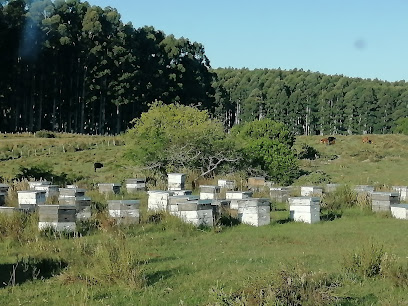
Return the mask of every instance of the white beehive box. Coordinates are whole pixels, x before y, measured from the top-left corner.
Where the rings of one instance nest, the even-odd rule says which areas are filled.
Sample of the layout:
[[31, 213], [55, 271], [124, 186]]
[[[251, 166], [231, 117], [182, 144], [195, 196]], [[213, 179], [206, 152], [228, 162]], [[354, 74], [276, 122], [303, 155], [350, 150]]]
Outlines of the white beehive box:
[[211, 201], [207, 200], [202, 201], [198, 200], [199, 201], [190, 201], [182, 203], [179, 203], [177, 212], [173, 212], [172, 214], [177, 216], [187, 223], [190, 223], [196, 226], [214, 226], [213, 215], [213, 209], [211, 205]]
[[320, 198], [316, 197], [294, 197], [288, 199], [290, 207], [290, 218], [296, 222], [315, 223], [320, 221]]
[[335, 192], [341, 185], [342, 184], [326, 184], [326, 186], [325, 191], [329, 193], [331, 192]]
[[241, 223], [248, 224], [254, 226], [261, 226], [270, 224], [270, 200], [261, 198], [247, 198], [249, 199], [238, 200], [238, 218]]
[[180, 203], [184, 203], [190, 201], [196, 201], [200, 198], [198, 196], [188, 195], [172, 195], [174, 196], [170, 196], [168, 200], [168, 210], [170, 213], [179, 211], [178, 210], [178, 206]]
[[108, 203], [108, 207], [109, 215], [116, 220], [117, 223], [126, 224], [135, 224], [139, 223], [140, 219], [140, 200], [109, 200]]
[[211, 199], [218, 199], [218, 196], [220, 192], [220, 188], [219, 186], [211, 185], [200, 185], [200, 193], [199, 195], [200, 199], [204, 200]]
[[397, 192], [372, 192], [371, 194], [372, 210], [375, 211], [390, 211], [390, 206], [392, 205], [399, 204], [399, 193]]
[[400, 204], [396, 205], [392, 205], [390, 209], [391, 209], [391, 212], [392, 216], [398, 219], [401, 219], [408, 220], [408, 204]]
[[0, 184], [0, 193], [5, 193], [7, 194], [9, 189], [9, 185], [5, 184]]
[[128, 193], [132, 193], [146, 190], [146, 178], [136, 178], [132, 179], [128, 179], [125, 181], [125, 185]]
[[35, 187], [38, 186], [51, 185], [51, 182], [47, 181], [29, 181], [28, 183], [30, 191], [31, 190], [35, 190]]
[[406, 201], [408, 197], [408, 186], [392, 186], [392, 189], [397, 192], [398, 192], [400, 197], [400, 201]]
[[224, 188], [230, 190], [231, 190], [235, 189], [236, 185], [235, 187], [235, 181], [231, 180], [221, 179], [218, 180], [218, 185], [220, 188]]
[[185, 188], [186, 174], [178, 173], [169, 173], [168, 176], [168, 190], [184, 190]]
[[270, 196], [272, 201], [277, 202], [283, 203], [287, 202], [287, 200], [291, 191], [292, 190], [288, 187], [270, 187]]
[[45, 191], [45, 194], [46, 198], [51, 197], [58, 196], [59, 194], [59, 187], [56, 185], [36, 185], [38, 186], [34, 186], [34, 190], [41, 191]]
[[31, 211], [35, 211], [38, 205], [44, 204], [46, 200], [45, 195], [45, 191], [37, 191], [31, 190], [29, 191], [18, 191], [18, 199], [19, 207], [25, 210]]
[[301, 196], [304, 197], [317, 196], [321, 196], [323, 192], [323, 190], [321, 187], [311, 186], [302, 186], [301, 189]]
[[166, 211], [168, 205], [169, 197], [173, 195], [173, 191], [148, 191], [148, 210], [157, 211]]
[[39, 229], [43, 230], [47, 228], [52, 228], [57, 231], [76, 231], [76, 211], [75, 207], [66, 205], [38, 205], [39, 225]]
[[79, 196], [81, 197], [60, 197], [59, 196], [58, 201], [60, 205], [67, 205], [74, 206], [76, 209], [76, 216], [78, 220], [86, 220], [91, 218], [91, 198], [89, 197]]
[[230, 200], [230, 209], [238, 210], [238, 200], [252, 198], [253, 192], [251, 191], [227, 191], [226, 194], [226, 199], [229, 200]]
[[120, 191], [121, 186], [120, 184], [112, 183], [98, 183], [99, 193], [111, 193], [118, 194]]
[[192, 190], [173, 190], [172, 192], [174, 196], [192, 195]]

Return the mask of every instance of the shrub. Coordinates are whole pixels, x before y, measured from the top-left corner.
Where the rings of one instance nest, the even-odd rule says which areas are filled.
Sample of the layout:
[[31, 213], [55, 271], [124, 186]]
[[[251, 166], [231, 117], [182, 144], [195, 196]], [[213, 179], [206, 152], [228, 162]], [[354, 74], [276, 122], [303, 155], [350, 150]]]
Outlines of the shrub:
[[297, 157], [300, 159], [305, 159], [314, 160], [319, 157], [320, 157], [320, 153], [313, 147], [306, 144], [303, 144], [301, 148], [299, 149], [297, 153]]
[[380, 275], [383, 271], [385, 266], [383, 265], [387, 264], [386, 257], [386, 253], [382, 246], [378, 246], [372, 243], [368, 246], [365, 246], [361, 249], [350, 255], [344, 259], [344, 266], [346, 273], [360, 277], [374, 277]]
[[55, 138], [55, 133], [50, 131], [44, 130], [40, 130], [35, 133], [35, 136], [41, 138]]
[[334, 213], [337, 212], [341, 212], [345, 208], [354, 207], [357, 203], [356, 193], [347, 185], [342, 185], [337, 188], [334, 192], [324, 194], [321, 203], [322, 208]]

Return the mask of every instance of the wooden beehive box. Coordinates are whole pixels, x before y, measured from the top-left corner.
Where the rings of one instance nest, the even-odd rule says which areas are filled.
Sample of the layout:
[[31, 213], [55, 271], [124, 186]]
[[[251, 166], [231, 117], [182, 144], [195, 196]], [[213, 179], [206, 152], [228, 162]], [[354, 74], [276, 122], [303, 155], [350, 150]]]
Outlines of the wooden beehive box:
[[238, 220], [242, 223], [254, 226], [262, 226], [270, 224], [270, 200], [262, 198], [247, 198], [249, 199], [238, 200]]
[[371, 194], [372, 210], [375, 211], [390, 211], [390, 206], [392, 205], [399, 204], [399, 193], [397, 192], [372, 192]]
[[177, 190], [184, 190], [185, 188], [186, 174], [178, 173], [169, 173], [168, 176], [168, 190], [172, 190], [170, 191]]
[[408, 186], [392, 186], [392, 190], [398, 192], [400, 197], [400, 201], [406, 201], [408, 197]]
[[111, 193], [118, 194], [120, 191], [121, 186], [120, 184], [112, 183], [98, 183], [99, 193]]
[[235, 181], [231, 180], [222, 179], [218, 179], [218, 185], [221, 189], [222, 188], [229, 190], [234, 190], [236, 186]]
[[85, 194], [86, 189], [74, 188], [60, 188], [59, 191], [59, 196], [60, 198], [67, 197], [83, 197]]
[[0, 206], [3, 206], [5, 203], [6, 198], [7, 194], [3, 192], [0, 192]]
[[288, 199], [290, 208], [290, 218], [295, 221], [298, 222], [311, 223], [315, 223], [320, 221], [320, 197], [293, 197]]
[[59, 187], [56, 185], [36, 185], [35, 187], [34, 185], [34, 190], [41, 191], [45, 191], [45, 194], [46, 198], [56, 196], [58, 197], [59, 195]]
[[18, 199], [19, 207], [23, 209], [31, 212], [36, 210], [38, 205], [44, 204], [46, 200], [44, 191], [37, 191], [32, 190], [28, 191], [18, 191]]
[[322, 187], [312, 186], [302, 186], [301, 189], [301, 196], [303, 197], [307, 197], [316, 196], [314, 197], [321, 196], [323, 193], [323, 189]]
[[157, 211], [166, 211], [168, 205], [169, 197], [173, 195], [173, 191], [148, 191], [148, 210]]
[[209, 199], [217, 199], [220, 192], [220, 188], [219, 186], [211, 185], [200, 185], [200, 193], [199, 195], [200, 199], [204, 200]]
[[132, 179], [127, 179], [125, 182], [125, 186], [127, 190], [128, 193], [132, 193], [146, 190], [146, 178], [134, 178]]
[[5, 184], [0, 184], [0, 193], [5, 193], [7, 194], [9, 189], [9, 185]]
[[39, 225], [39, 229], [42, 230], [48, 228], [52, 228], [58, 231], [76, 231], [76, 211], [75, 207], [67, 205], [38, 205]]
[[272, 201], [275, 202], [283, 203], [287, 202], [288, 198], [290, 194], [291, 190], [289, 187], [270, 187], [270, 196]]
[[108, 209], [110, 217], [114, 218], [117, 223], [124, 224], [135, 224], [139, 223], [140, 219], [140, 200], [108, 200]]
[[373, 186], [365, 185], [357, 185], [354, 187], [354, 191], [358, 193], [358, 194], [362, 193], [366, 193], [369, 194], [373, 192], [374, 192], [374, 188]]
[[408, 204], [395, 204], [397, 205], [393, 205], [390, 207], [392, 216], [395, 218], [399, 219], [408, 220]]

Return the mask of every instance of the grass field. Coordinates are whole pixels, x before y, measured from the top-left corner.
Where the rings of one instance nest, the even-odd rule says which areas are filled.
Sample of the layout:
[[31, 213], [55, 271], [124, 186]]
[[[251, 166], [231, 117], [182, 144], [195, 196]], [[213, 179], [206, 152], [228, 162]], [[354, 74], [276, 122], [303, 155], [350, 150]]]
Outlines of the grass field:
[[[29, 218], [17, 216], [12, 219], [0, 216], [0, 305], [56, 305], [211, 305], [274, 304], [278, 300], [281, 304], [402, 305], [408, 305], [408, 222], [391, 218], [386, 214], [376, 214], [358, 207], [343, 209], [339, 218], [312, 225], [288, 222], [289, 213], [285, 204], [277, 204], [271, 214], [272, 224], [257, 228], [245, 225], [229, 226], [218, 226], [212, 229], [197, 229], [170, 216], [150, 217], [146, 214], [147, 198], [143, 192], [135, 196], [141, 200], [143, 215], [141, 224], [128, 227], [113, 226], [102, 212], [88, 224], [83, 224], [82, 237], [68, 237], [37, 232], [35, 215]], [[120, 138], [65, 135], [61, 138], [49, 139], [35, 138], [29, 135], [14, 137], [8, 135], [0, 141], [0, 176], [7, 180], [16, 176], [22, 167], [30, 168], [37, 165], [60, 177], [63, 172], [68, 179], [79, 178], [79, 183], [88, 188], [96, 208], [106, 205], [106, 198], [93, 189], [93, 184], [100, 182], [121, 182], [126, 178], [145, 174], [122, 157], [126, 147]], [[296, 147], [307, 144], [319, 151], [320, 159], [301, 161], [302, 167], [309, 172], [295, 184], [322, 184], [326, 183], [373, 184], [385, 190], [392, 185], [408, 185], [403, 169], [407, 167], [408, 137], [400, 135], [372, 135], [372, 145], [361, 143], [362, 136], [338, 136], [335, 145], [327, 146], [319, 143], [320, 137], [298, 137]], [[95, 160], [106, 165], [95, 173], [93, 167]], [[123, 193], [109, 198], [130, 198], [133, 196]]]

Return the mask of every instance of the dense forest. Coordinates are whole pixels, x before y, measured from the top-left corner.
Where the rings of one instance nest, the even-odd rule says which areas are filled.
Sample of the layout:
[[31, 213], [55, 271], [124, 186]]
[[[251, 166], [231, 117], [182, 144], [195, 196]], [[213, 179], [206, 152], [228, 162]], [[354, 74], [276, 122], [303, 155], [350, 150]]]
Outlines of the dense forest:
[[228, 129], [238, 123], [264, 118], [269, 118], [286, 123], [295, 134], [343, 134], [388, 133], [394, 129], [396, 119], [408, 117], [408, 84], [403, 81], [391, 83], [378, 80], [370, 80], [298, 70], [262, 69], [257, 70], [239, 69], [212, 69], [202, 44], [183, 38], [176, 38], [152, 27], [134, 28], [131, 23], [123, 24], [118, 11], [112, 7], [101, 8], [79, 0], [16, 0], [12, 1], [0, 1], [0, 54], [2, 61], [0, 72], [0, 132], [48, 130], [96, 134], [118, 133], [126, 129], [129, 122], [148, 109], [150, 103], [158, 99], [166, 104], [177, 103], [197, 106], [201, 109], [207, 109], [222, 120]]

